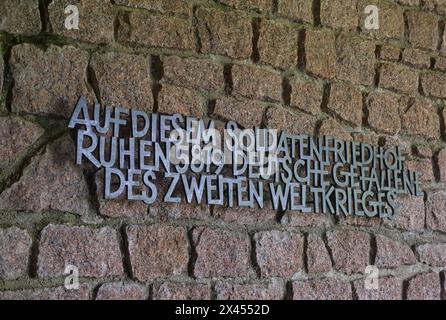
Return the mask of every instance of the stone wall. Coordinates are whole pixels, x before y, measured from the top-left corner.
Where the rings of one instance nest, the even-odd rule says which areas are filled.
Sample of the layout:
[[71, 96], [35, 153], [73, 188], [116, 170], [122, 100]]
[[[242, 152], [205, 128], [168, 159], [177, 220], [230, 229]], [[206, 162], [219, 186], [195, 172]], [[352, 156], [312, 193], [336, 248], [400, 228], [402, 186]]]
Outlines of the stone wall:
[[[0, 299], [102, 299], [113, 298], [156, 299], [182, 298], [187, 299], [300, 299], [305, 298], [346, 299], [445, 299], [446, 245], [446, 140], [444, 107], [446, 102], [446, 2], [442, 0], [189, 0], [69, 0], [1, 0], [0, 5], [0, 102]], [[149, 207], [139, 202], [102, 200], [100, 174], [90, 166], [75, 166], [73, 136], [66, 123], [80, 95], [104, 104], [121, 105], [151, 112], [180, 113], [223, 121], [233, 119], [242, 125], [270, 127], [303, 134], [328, 135], [385, 146], [402, 145], [409, 168], [422, 173], [424, 196], [398, 199], [398, 213], [394, 220], [386, 220], [261, 210], [157, 203]], [[380, 30], [364, 29], [364, 7], [373, 3], [380, 9]], [[77, 291], [64, 289], [65, 265], [70, 264], [79, 267], [80, 287]], [[364, 285], [366, 265], [376, 265], [380, 271], [380, 290], [366, 290]], [[79, 7], [80, 30], [66, 30], [64, 9], [69, 3]]]

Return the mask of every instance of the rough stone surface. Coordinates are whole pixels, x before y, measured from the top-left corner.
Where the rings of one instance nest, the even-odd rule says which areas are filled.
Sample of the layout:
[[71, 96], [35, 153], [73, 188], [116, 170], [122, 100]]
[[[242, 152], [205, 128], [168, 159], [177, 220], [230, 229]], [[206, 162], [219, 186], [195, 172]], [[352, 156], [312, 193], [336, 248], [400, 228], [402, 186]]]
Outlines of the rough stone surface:
[[446, 232], [446, 215], [444, 214], [446, 211], [446, 192], [442, 191], [437, 191], [439, 192], [434, 192], [428, 195], [428, 200], [426, 204], [426, 219], [427, 227], [433, 230], [437, 230], [439, 231]]
[[413, 252], [409, 246], [399, 242], [393, 240], [387, 237], [380, 235], [376, 235], [376, 246], [377, 248], [375, 264], [378, 268], [395, 268], [399, 266], [415, 264], [416, 260], [415, 256]]
[[327, 107], [330, 110], [335, 114], [344, 120], [357, 126], [361, 125], [362, 121], [362, 98], [363, 98], [361, 90], [353, 86], [340, 83], [336, 83], [331, 86], [330, 93], [330, 98]]
[[240, 9], [251, 10], [259, 12], [266, 13], [270, 11], [272, 6], [272, 1], [270, 0], [216, 0], [219, 2], [235, 8]]
[[146, 300], [148, 296], [148, 290], [145, 286], [135, 283], [116, 282], [112, 283], [107, 283], [100, 286], [97, 292], [96, 300]]
[[40, 237], [37, 269], [37, 273], [39, 277], [44, 278], [58, 277], [63, 276], [67, 265], [72, 265], [78, 268], [80, 277], [90, 277], [119, 276], [123, 275], [122, 256], [119, 247], [118, 237], [116, 231], [108, 227], [104, 227], [100, 229], [92, 229], [84, 226], [78, 227], [72, 227], [64, 225], [49, 225], [42, 230]]
[[183, 228], [159, 225], [143, 226], [137, 226], [131, 225], [126, 228], [126, 232], [132, 269], [132, 273], [138, 280], [146, 282], [165, 277], [187, 273], [187, 268], [189, 256], [188, 252], [189, 248], [186, 232]]
[[203, 116], [203, 112], [202, 105], [203, 102], [201, 96], [196, 92], [186, 88], [169, 85], [163, 85], [159, 93], [158, 100], [158, 112], [161, 113], [172, 114], [179, 113], [186, 116], [201, 117]]
[[440, 180], [442, 182], [446, 182], [446, 149], [442, 149], [438, 154], [438, 161]]
[[215, 286], [216, 296], [216, 300], [282, 300], [285, 295], [285, 286], [281, 281], [273, 280], [265, 284], [237, 284], [225, 282], [217, 282]]
[[433, 106], [432, 102], [426, 99], [416, 98], [409, 102], [409, 107], [404, 113], [401, 117], [402, 127], [402, 131], [407, 134], [410, 135], [418, 136], [435, 139], [439, 137], [440, 133], [440, 122], [437, 113], [436, 107]]
[[267, 110], [268, 127], [284, 131], [290, 134], [308, 134], [313, 135], [315, 129], [316, 123], [316, 117], [304, 114], [299, 114], [299, 115], [290, 113], [288, 110], [281, 108], [276, 107], [272, 107]]
[[352, 294], [351, 285], [347, 282], [338, 279], [326, 278], [321, 279], [301, 280], [293, 282], [292, 286], [293, 290], [293, 299], [296, 300], [352, 300]]
[[438, 267], [446, 267], [446, 244], [442, 243], [436, 244], [427, 244], [421, 245], [416, 248], [417, 253], [420, 258], [420, 262], [425, 263], [431, 266]]
[[2, 117], [0, 120], [0, 137], [5, 137], [0, 140], [0, 164], [8, 160], [16, 157], [28, 147], [34, 143], [45, 131], [39, 126], [33, 123], [17, 117]]
[[396, 199], [395, 204], [395, 210], [396, 212], [393, 220], [387, 219], [384, 220], [384, 224], [392, 228], [396, 228], [406, 230], [417, 231], [421, 231], [424, 229], [425, 213], [425, 207], [423, 197], [409, 196], [401, 196]]
[[251, 208], [233, 207], [233, 208], [218, 206], [214, 207], [214, 217], [222, 220], [226, 222], [254, 226], [263, 224], [273, 222], [276, 216], [276, 211], [270, 208], [271, 203], [267, 203], [263, 209], [255, 208]]
[[334, 268], [347, 274], [359, 273], [363, 273], [367, 265], [369, 265], [370, 237], [368, 233], [357, 231], [331, 231], [327, 233], [327, 238], [328, 244], [331, 250], [334, 262]]
[[446, 16], [446, 4], [444, 1], [440, 0], [426, 0], [424, 1], [423, 2], [423, 9], [432, 11], [440, 15]]
[[99, 87], [101, 103], [112, 106], [122, 106], [126, 108], [144, 110], [148, 112], [152, 112], [153, 102], [153, 98], [151, 90], [150, 71], [150, 66], [149, 59], [142, 56], [133, 55], [110, 52], [103, 54], [94, 54], [90, 64]]
[[402, 49], [394, 47], [385, 45], [380, 48], [380, 57], [381, 59], [391, 61], [396, 62], [400, 60], [401, 52], [401, 50]]
[[189, 16], [192, 14], [192, 3], [187, 0], [171, 0], [167, 1], [151, 0], [115, 0], [116, 4], [130, 7], [135, 8], [141, 8], [153, 11], [158, 11], [162, 13], [171, 13], [180, 15]]
[[426, 73], [421, 75], [421, 85], [425, 94], [432, 97], [441, 98], [446, 98], [446, 74], [437, 72], [430, 73]]
[[322, 237], [316, 234], [309, 234], [307, 240], [307, 250], [306, 254], [307, 256], [307, 264], [308, 272], [311, 273], [330, 272], [332, 265], [330, 257]]
[[157, 15], [150, 15], [144, 12], [135, 11], [124, 14], [119, 17], [118, 41], [124, 44], [148, 47], [156, 47], [182, 49], [194, 50], [195, 46], [195, 42], [193, 34], [193, 29], [191, 23], [187, 20], [175, 17], [169, 17]]
[[407, 296], [407, 300], [439, 300], [440, 298], [441, 287], [439, 274], [434, 272], [429, 273], [425, 273], [417, 275], [408, 281]]
[[211, 300], [211, 289], [210, 285], [206, 284], [196, 283], [181, 283], [165, 282], [161, 284], [154, 286], [153, 295], [154, 300]]
[[261, 22], [260, 27], [258, 44], [259, 58], [260, 63], [268, 64], [278, 68], [285, 69], [293, 68], [297, 65], [298, 55], [298, 30], [292, 26], [271, 21], [266, 20]]
[[311, 0], [278, 0], [278, 14], [289, 18], [304, 22], [313, 23], [313, 19], [312, 2]]
[[300, 213], [287, 211], [283, 216], [281, 220], [282, 225], [287, 226], [296, 227], [309, 227], [315, 226], [320, 227], [328, 225], [330, 220], [330, 215], [311, 213]]
[[366, 279], [362, 279], [354, 281], [353, 283], [359, 300], [402, 300], [402, 281], [396, 278], [391, 276], [386, 277], [381, 277], [377, 279], [379, 285], [378, 289], [366, 289], [365, 284]]
[[90, 297], [91, 285], [85, 284], [87, 285], [81, 284], [80, 285], [78, 290], [68, 290], [62, 286], [60, 287], [48, 288], [30, 289], [14, 291], [0, 291], [0, 300], [88, 300]]
[[330, 118], [323, 121], [319, 129], [319, 135], [320, 137], [325, 136], [329, 136], [337, 138], [343, 140], [347, 141], [351, 141], [352, 137], [350, 135], [345, 129], [345, 128], [338, 123], [335, 119]]
[[91, 102], [91, 90], [86, 86], [87, 80], [86, 72], [88, 61], [87, 53], [81, 50], [70, 46], [58, 47], [52, 45], [44, 51], [30, 44], [22, 44], [13, 47], [10, 60], [11, 69], [14, 80], [12, 103], [12, 111], [17, 112], [50, 114], [68, 118], [71, 114], [80, 96], [88, 97]]
[[438, 17], [429, 13], [424, 12], [420, 11], [410, 11], [406, 13], [409, 29], [409, 42], [415, 47], [423, 49], [427, 49], [434, 50], [437, 48], [439, 36], [439, 21]]
[[367, 98], [367, 104], [368, 116], [367, 120], [369, 125], [376, 131], [391, 134], [395, 134], [399, 132], [401, 128], [401, 123], [399, 111], [399, 101], [397, 97], [392, 94], [385, 92], [374, 92], [369, 94]]
[[256, 101], [243, 100], [239, 100], [234, 98], [226, 97], [222, 97], [216, 101], [214, 112], [214, 114], [225, 119], [230, 120], [236, 121], [240, 125], [246, 128], [259, 127], [262, 121], [265, 108], [260, 102]]
[[323, 96], [323, 84], [318, 81], [309, 79], [305, 79], [298, 77], [294, 77], [289, 80], [291, 88], [290, 105], [311, 114], [316, 115], [320, 113]]
[[199, 278], [220, 277], [246, 277], [250, 271], [250, 245], [248, 236], [231, 231], [213, 229], [201, 227], [193, 230], [192, 235], [196, 250], [197, 258], [195, 262], [194, 275]]
[[354, 29], [358, 26], [357, 0], [321, 0], [320, 5], [320, 17], [322, 25], [328, 26], [333, 28]]
[[397, 64], [392, 64], [386, 63], [381, 66], [380, 70], [379, 85], [384, 88], [394, 91], [399, 92], [410, 94], [415, 94], [418, 89], [418, 74], [412, 69], [406, 66], [401, 65]]
[[337, 62], [335, 71], [336, 78], [344, 81], [348, 81], [356, 84], [369, 85], [373, 84], [375, 73], [375, 45], [370, 41], [362, 39], [358, 37], [352, 37], [342, 33], [337, 39], [336, 44]]
[[[437, 57], [435, 60], [435, 66], [434, 66], [436, 70], [439, 70], [443, 72], [446, 72], [446, 58], [442, 57]], [[0, 63], [1, 65], [1, 61]]]
[[163, 67], [163, 74], [162, 83], [169, 83], [178, 86], [185, 86], [194, 89], [210, 92], [221, 92], [224, 88], [224, 75], [223, 66], [216, 63], [210, 60], [205, 59], [187, 58], [182, 58], [174, 56], [169, 56], [162, 59]]
[[405, 163], [405, 167], [409, 170], [416, 172], [420, 174], [420, 178], [419, 179], [421, 183], [430, 182], [434, 181], [433, 166], [431, 159], [414, 159], [410, 160], [406, 160]]
[[16, 279], [26, 274], [28, 263], [28, 259], [32, 242], [31, 238], [27, 232], [16, 227], [11, 227], [7, 229], [0, 229], [0, 279], [4, 280], [7, 279]]
[[257, 261], [262, 277], [290, 277], [301, 269], [303, 268], [303, 238], [301, 235], [292, 233], [274, 230], [256, 233], [254, 237], [256, 245], [256, 255]]
[[403, 51], [402, 58], [402, 62], [417, 68], [424, 69], [422, 68], [427, 69], [430, 67], [431, 61], [430, 55], [424, 51], [417, 49], [408, 48]]
[[65, 136], [48, 145], [44, 154], [40, 156], [35, 157], [25, 169], [20, 180], [13, 184], [0, 195], [0, 210], [13, 210], [31, 212], [42, 212], [51, 210], [55, 210], [87, 215], [92, 213], [92, 208], [89, 202], [89, 192], [87, 184], [82, 172], [81, 166], [74, 165], [75, 147], [71, 139]]
[[[114, 18], [113, 7], [111, 3], [98, 0], [53, 0], [48, 6], [49, 18], [52, 28], [54, 34], [90, 43], [101, 44], [109, 43], [113, 41], [114, 31]], [[65, 12], [65, 8], [69, 5], [74, 5], [78, 8], [79, 16], [79, 24], [78, 29], [67, 29], [65, 25], [68, 16]]]
[[228, 56], [232, 58], [245, 59], [250, 57], [252, 52], [252, 38], [253, 32], [250, 20], [243, 16], [229, 12], [220, 11], [213, 9], [199, 8], [196, 13], [198, 21], [198, 29], [201, 46], [201, 51], [205, 53], [211, 53]]
[[305, 58], [306, 66], [305, 64], [306, 71], [312, 75], [319, 76], [326, 79], [331, 79], [335, 76], [336, 62], [336, 58], [335, 37], [332, 32], [324, 30], [306, 30], [305, 37]]
[[41, 22], [39, 8], [39, 0], [3, 0], [0, 4], [0, 31], [4, 31], [13, 34], [35, 35], [41, 32]]
[[249, 66], [235, 65], [232, 67], [233, 87], [233, 93], [249, 98], [260, 100], [280, 102], [282, 95], [282, 80], [279, 74]]

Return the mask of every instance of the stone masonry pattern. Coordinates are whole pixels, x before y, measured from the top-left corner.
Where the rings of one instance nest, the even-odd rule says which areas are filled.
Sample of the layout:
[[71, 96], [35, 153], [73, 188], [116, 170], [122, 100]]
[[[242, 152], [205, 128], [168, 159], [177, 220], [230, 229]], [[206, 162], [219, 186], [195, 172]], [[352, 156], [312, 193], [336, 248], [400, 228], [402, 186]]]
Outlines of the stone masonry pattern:
[[[0, 299], [446, 299], [446, 2], [442, 0], [189, 0], [51, 0], [1, 0], [0, 11]], [[123, 200], [103, 201], [101, 193], [101, 174], [89, 165], [75, 166], [73, 133], [67, 129], [67, 120], [81, 94], [92, 102], [166, 113], [181, 113], [218, 121], [235, 120], [245, 127], [257, 126], [283, 129], [293, 134], [330, 135], [386, 147], [401, 145], [409, 168], [422, 173], [424, 197], [398, 198], [396, 218], [385, 220], [251, 209], [157, 203], [151, 206]], [[380, 30], [364, 29], [364, 8], [371, 3], [380, 8]], [[78, 6], [80, 15], [79, 30], [66, 30], [64, 9], [69, 3]], [[64, 289], [65, 266], [70, 264], [79, 267], [80, 285], [78, 290]], [[365, 289], [365, 268], [371, 264], [379, 268], [379, 290]]]

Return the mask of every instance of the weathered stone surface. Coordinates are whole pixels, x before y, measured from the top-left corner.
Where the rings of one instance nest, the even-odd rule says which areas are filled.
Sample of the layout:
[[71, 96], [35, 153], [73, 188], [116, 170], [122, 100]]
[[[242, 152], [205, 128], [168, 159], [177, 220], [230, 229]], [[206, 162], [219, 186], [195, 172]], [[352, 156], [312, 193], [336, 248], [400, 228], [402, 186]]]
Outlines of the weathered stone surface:
[[437, 13], [440, 15], [446, 15], [446, 3], [442, 0], [426, 0], [424, 1], [423, 2], [423, 9], [432, 11]]
[[[0, 57], [0, 75], [4, 75], [5, 69], [5, 64], [3, 58], [4, 57]], [[0, 76], [0, 92], [3, 92], [3, 88], [4, 76]]]
[[409, 196], [401, 196], [396, 199], [395, 204], [395, 215], [393, 220], [387, 219], [384, 220], [384, 225], [392, 228], [396, 228], [405, 230], [416, 231], [421, 231], [424, 229], [425, 213], [425, 209], [423, 197]]
[[202, 105], [203, 102], [201, 96], [197, 92], [190, 90], [186, 88], [169, 85], [163, 85], [159, 93], [158, 100], [158, 112], [163, 113], [172, 114], [179, 113], [186, 116], [201, 117], [203, 116], [203, 112]]
[[417, 260], [416, 259], [414, 254], [410, 247], [402, 243], [393, 240], [384, 236], [380, 235], [376, 235], [376, 246], [377, 248], [375, 265], [379, 268], [395, 268], [404, 265], [408, 265], [415, 264]]
[[362, 93], [360, 89], [350, 85], [341, 83], [335, 83], [331, 85], [330, 94], [330, 98], [327, 107], [330, 110], [335, 114], [346, 121], [350, 122], [354, 125], [360, 126], [362, 122]]
[[92, 56], [91, 65], [98, 84], [101, 97], [100, 98], [103, 104], [115, 106], [122, 106], [127, 108], [143, 110], [151, 113], [153, 106], [153, 98], [151, 89], [150, 72], [150, 63], [148, 57], [112, 52], [102, 54], [97, 52]]
[[414, 277], [408, 281], [407, 296], [407, 300], [439, 300], [441, 291], [440, 278], [438, 273], [433, 272], [429, 273], [418, 274]]
[[[49, 20], [54, 34], [90, 43], [101, 44], [109, 43], [113, 41], [114, 31], [114, 18], [113, 7], [111, 3], [98, 0], [53, 0], [48, 6]], [[67, 29], [65, 25], [67, 17], [65, 10], [65, 8], [70, 5], [74, 5], [78, 8], [79, 16], [79, 25], [77, 29]]]
[[249, 66], [239, 65], [235, 65], [232, 67], [233, 87], [233, 93], [249, 98], [268, 101], [281, 101], [282, 93], [282, 79], [279, 74]]
[[407, 160], [405, 161], [405, 165], [406, 169], [416, 172], [420, 174], [420, 178], [419, 179], [421, 183], [430, 182], [435, 180], [435, 178], [433, 172], [433, 165], [431, 159], [422, 159], [414, 158], [416, 159]]
[[296, 300], [352, 300], [352, 292], [350, 284], [341, 280], [337, 279], [327, 278], [322, 279], [302, 280], [293, 282], [292, 286], [293, 288], [293, 299]]
[[195, 50], [195, 43], [193, 29], [190, 21], [175, 17], [171, 17], [160, 15], [151, 15], [144, 12], [136, 11], [125, 13], [119, 17], [118, 41], [124, 44], [130, 45], [154, 47], [167, 48], [184, 49]]
[[312, 2], [311, 0], [278, 0], [278, 13], [279, 15], [298, 20], [304, 22], [313, 23], [313, 19]]
[[194, 271], [194, 275], [200, 278], [219, 277], [244, 277], [248, 275], [250, 271], [250, 244], [247, 236], [232, 231], [212, 229], [201, 227], [193, 230], [193, 240], [195, 245], [197, 256]]
[[152, 0], [115, 0], [116, 4], [130, 7], [135, 8], [141, 8], [149, 10], [158, 11], [164, 13], [171, 13], [180, 15], [189, 16], [192, 14], [192, 3], [187, 0], [170, 0], [166, 1]]
[[427, 227], [433, 230], [437, 230], [439, 231], [446, 232], [446, 192], [438, 191], [439, 192], [434, 192], [428, 195], [428, 200], [426, 204], [426, 221]]
[[290, 277], [301, 269], [303, 268], [303, 239], [302, 235], [274, 230], [256, 233], [254, 237], [256, 245], [256, 255], [257, 261], [262, 277]]
[[381, 218], [377, 217], [372, 218], [360, 216], [342, 216], [342, 214], [339, 218], [338, 224], [342, 225], [359, 226], [366, 227], [375, 228], [379, 227], [381, 222]]
[[[348, 81], [356, 84], [369, 85], [373, 84], [375, 73], [375, 46], [373, 42], [356, 37], [352, 37], [342, 33], [337, 39], [336, 44], [337, 59], [336, 70], [336, 78], [344, 81]], [[322, 54], [326, 54], [319, 46], [319, 48]]]
[[295, 212], [287, 211], [283, 216], [281, 220], [281, 224], [285, 226], [297, 227], [301, 227], [326, 226], [330, 223], [330, 216], [325, 214], [313, 213], [299, 213]]
[[163, 78], [161, 79], [161, 83], [169, 83], [178, 86], [185, 86], [194, 89], [212, 92], [221, 92], [224, 88], [224, 75], [223, 66], [215, 63], [213, 61], [205, 59], [187, 58], [182, 58], [174, 56], [170, 56], [162, 58], [163, 66]]
[[320, 113], [323, 95], [323, 84], [319, 81], [310, 79], [306, 79], [298, 77], [294, 77], [289, 80], [291, 88], [290, 103], [291, 106], [312, 114], [317, 115]]
[[3, 139], [0, 139], [0, 164], [17, 156], [38, 139], [45, 131], [39, 126], [33, 123], [17, 117], [0, 117], [0, 135]]
[[437, 158], [438, 159], [438, 163], [440, 180], [442, 182], [446, 182], [446, 149], [441, 149], [443, 150], [439, 151]]
[[445, 56], [446, 54], [446, 31], [443, 32], [442, 46], [440, 52], [441, 54]]
[[196, 12], [196, 16], [198, 20], [198, 29], [202, 53], [211, 53], [228, 56], [232, 58], [245, 59], [251, 57], [252, 37], [253, 32], [250, 19], [244, 16], [230, 12], [225, 12], [213, 9], [203, 8], [199, 8]]
[[58, 47], [52, 45], [44, 51], [30, 44], [22, 44], [13, 47], [10, 60], [11, 69], [14, 82], [12, 101], [12, 111], [16, 112], [37, 113], [51, 114], [67, 118], [71, 116], [72, 111], [80, 96], [91, 98], [91, 90], [86, 86], [87, 80], [86, 72], [88, 61], [88, 57], [86, 52], [70, 46]]
[[352, 132], [351, 134], [353, 138], [353, 140], [358, 141], [369, 144], [373, 146], [378, 146], [379, 142], [379, 136], [372, 132], [373, 133], [367, 132]]
[[425, 94], [432, 97], [441, 98], [446, 98], [446, 74], [438, 72], [432, 72], [426, 73], [421, 75], [421, 85]]
[[284, 24], [269, 20], [263, 20], [260, 24], [259, 37], [258, 41], [259, 61], [261, 63], [268, 64], [281, 69], [287, 69], [295, 67], [298, 61], [298, 30], [294, 27], [290, 25]]
[[273, 210], [270, 203], [267, 203], [263, 209], [257, 208], [253, 208], [235, 207], [231, 208], [218, 206], [214, 207], [214, 217], [230, 223], [236, 223], [244, 225], [249, 225], [253, 226], [262, 224], [270, 222], [273, 222], [276, 216], [276, 211]]
[[327, 79], [331, 79], [335, 76], [336, 68], [336, 59], [335, 36], [332, 32], [324, 30], [307, 30], [305, 36], [305, 59], [306, 63], [305, 67], [307, 72], [312, 75], [318, 76]]
[[211, 300], [211, 289], [210, 285], [206, 284], [196, 283], [181, 283], [166, 282], [154, 286], [153, 293], [153, 298], [156, 300]]
[[80, 166], [74, 165], [75, 149], [74, 144], [71, 139], [65, 136], [48, 145], [44, 154], [33, 158], [30, 164], [26, 167], [20, 180], [13, 184], [0, 195], [0, 210], [12, 210], [32, 212], [42, 212], [50, 210], [55, 210], [76, 213], [82, 215], [89, 215], [93, 210], [89, 202], [89, 191]]
[[379, 49], [381, 59], [391, 61], [396, 62], [400, 60], [401, 53], [401, 49], [400, 48], [396, 48], [391, 46], [384, 45]]
[[215, 286], [216, 296], [216, 300], [282, 300], [285, 295], [285, 288], [284, 283], [278, 280], [272, 280], [265, 284], [240, 284], [224, 282], [217, 282]]
[[419, 98], [414, 98], [409, 102], [409, 106], [401, 117], [402, 126], [402, 130], [405, 134], [410, 135], [418, 136], [435, 139], [440, 137], [440, 121], [438, 116], [437, 111], [430, 100]]
[[[96, 173], [96, 191], [98, 199], [99, 205], [99, 211], [101, 215], [114, 218], [125, 217], [138, 219], [142, 219], [146, 217], [148, 212], [148, 207], [143, 201], [137, 200], [138, 201], [132, 200], [131, 201], [126, 199], [126, 193], [123, 193], [119, 199], [105, 199], [104, 194], [104, 170], [100, 170], [100, 171]], [[117, 182], [116, 185], [112, 182], [112, 190], [115, 190], [119, 187]]]
[[225, 119], [236, 121], [240, 125], [246, 128], [259, 127], [261, 123], [263, 116], [265, 108], [261, 103], [257, 101], [243, 100], [239, 100], [234, 98], [228, 97], [222, 97], [216, 101], [214, 112], [214, 114], [224, 118]]
[[396, 278], [391, 276], [386, 277], [381, 277], [377, 279], [379, 285], [378, 289], [366, 289], [365, 284], [366, 279], [362, 279], [354, 281], [353, 283], [359, 300], [402, 300], [402, 281]]
[[359, 273], [363, 273], [366, 267], [369, 263], [370, 237], [367, 233], [359, 231], [331, 231], [327, 233], [327, 238], [328, 244], [331, 250], [334, 262], [334, 268], [347, 274]]
[[272, 1], [270, 0], [216, 0], [219, 2], [238, 9], [247, 10], [251, 10], [259, 12], [266, 13], [270, 11], [272, 6]]
[[446, 244], [443, 243], [433, 244], [428, 243], [428, 244], [421, 245], [416, 248], [416, 250], [420, 259], [420, 262], [425, 263], [431, 266], [438, 267], [446, 267]]
[[439, 36], [439, 18], [432, 14], [420, 11], [410, 11], [406, 13], [409, 29], [409, 42], [415, 47], [423, 49], [427, 49], [434, 50], [437, 48]]
[[351, 29], [355, 29], [358, 25], [357, 0], [321, 0], [320, 5], [320, 17], [322, 25], [328, 26], [334, 28]]
[[403, 51], [402, 56], [402, 62], [417, 68], [424, 69], [422, 68], [427, 69], [430, 67], [431, 61], [430, 55], [428, 53], [418, 49], [416, 49], [408, 48]]
[[442, 57], [437, 57], [435, 60], [435, 64], [434, 66], [436, 70], [440, 70], [441, 71], [446, 72], [446, 58]]
[[72, 227], [64, 225], [49, 225], [42, 230], [40, 237], [39, 250], [37, 269], [37, 273], [39, 277], [44, 278], [58, 277], [63, 275], [67, 265], [72, 265], [78, 268], [80, 277], [92, 277], [119, 276], [123, 275], [122, 257], [120, 252], [118, 239], [116, 231], [106, 227], [99, 229], [91, 229], [87, 227]]
[[133, 275], [139, 280], [145, 282], [174, 275], [179, 275], [187, 272], [187, 266], [189, 257], [187, 236], [184, 228], [159, 225], [143, 226], [132, 226], [126, 227], [126, 232], [128, 240], [128, 245]]
[[39, 7], [39, 0], [3, 0], [0, 4], [0, 31], [4, 31], [12, 34], [35, 35], [41, 32], [41, 23]]
[[16, 227], [12, 227], [7, 229], [0, 229], [0, 279], [4, 280], [7, 279], [16, 279], [26, 274], [28, 266], [28, 260], [32, 242], [31, 238], [27, 232]]
[[349, 141], [353, 140], [349, 133], [345, 130], [345, 128], [338, 123], [335, 119], [329, 118], [325, 120], [324, 120], [321, 125], [319, 129], [319, 137], [325, 136], [329, 136], [337, 138], [343, 140]]
[[80, 284], [78, 290], [69, 290], [62, 286], [60, 287], [37, 289], [30, 289], [14, 291], [0, 291], [0, 300], [89, 300], [91, 289], [92, 291], [91, 285], [87, 284]]
[[316, 122], [316, 118], [313, 116], [301, 113], [299, 114], [293, 114], [286, 109], [274, 107], [270, 107], [267, 111], [267, 115], [268, 127], [284, 131], [290, 134], [308, 134], [313, 135], [315, 130]]
[[386, 63], [381, 65], [380, 72], [379, 85], [384, 88], [394, 91], [399, 92], [410, 94], [415, 94], [418, 90], [418, 76], [417, 72], [410, 68], [402, 65]]
[[[360, 26], [363, 33], [374, 36], [379, 39], [389, 39], [402, 40], [404, 37], [404, 9], [386, 0], [361, 0], [358, 6], [358, 11], [360, 14]], [[379, 9], [379, 29], [367, 29], [365, 26], [365, 19], [370, 16], [370, 12], [365, 12], [365, 8], [370, 5], [376, 5]]]
[[307, 240], [307, 251], [306, 253], [307, 257], [308, 273], [312, 273], [329, 272], [331, 269], [332, 265], [330, 257], [322, 237], [316, 234], [309, 234]]
[[107, 283], [100, 286], [97, 292], [96, 300], [146, 300], [148, 296], [148, 288], [144, 286], [137, 283], [116, 282], [112, 283]]
[[368, 95], [367, 100], [368, 118], [367, 120], [369, 125], [375, 130], [386, 133], [391, 134], [396, 134], [400, 131], [401, 127], [401, 123], [399, 111], [399, 107], [400, 103], [397, 97], [390, 93], [377, 91]]

